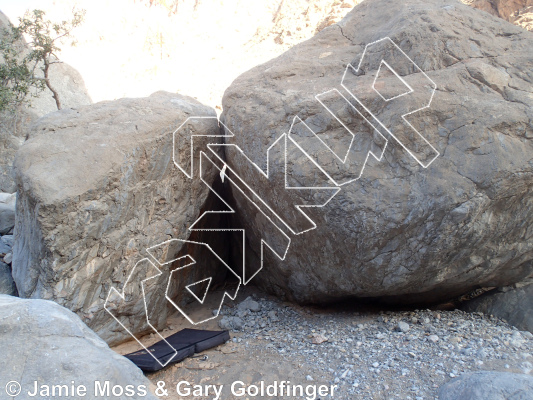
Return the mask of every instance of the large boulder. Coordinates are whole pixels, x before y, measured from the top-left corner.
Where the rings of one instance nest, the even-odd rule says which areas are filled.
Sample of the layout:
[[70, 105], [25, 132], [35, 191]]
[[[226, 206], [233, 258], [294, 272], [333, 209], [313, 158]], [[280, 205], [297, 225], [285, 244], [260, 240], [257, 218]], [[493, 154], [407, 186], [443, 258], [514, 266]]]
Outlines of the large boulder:
[[[189, 179], [175, 167], [173, 160], [173, 132], [190, 116], [209, 116], [198, 134], [219, 134], [215, 111], [191, 98], [164, 92], [158, 92], [146, 98], [116, 100], [49, 114], [36, 122], [27, 140], [17, 154], [14, 164], [18, 193], [12, 267], [20, 297], [51, 299], [79, 314], [84, 322], [109, 343], [118, 343], [130, 336], [103, 307], [112, 286], [126, 295], [124, 302], [116, 295], [110, 302], [114, 315], [133, 333], [148, 330], [140, 281], [156, 274], [156, 270], [147, 263], [136, 264], [148, 255], [146, 249], [174, 238], [201, 241], [199, 236], [194, 237], [188, 229], [204, 209], [210, 209], [212, 201], [208, 187], [198, 179]], [[152, 324], [158, 329], [165, 326], [170, 305], [165, 296], [171, 263], [160, 276], [146, 283], [146, 301]], [[215, 281], [222, 278], [225, 270], [215, 261], [210, 261], [198, 268], [193, 268], [181, 279], [174, 279], [167, 293], [178, 304], [189, 299], [182, 285], [196, 282], [210, 273]], [[184, 248], [183, 242], [173, 243], [156, 255], [163, 262], [169, 261]], [[191, 247], [189, 253], [195, 260], [203, 260], [198, 247]], [[206, 167], [205, 181], [212, 181], [215, 169]], [[190, 161], [190, 151], [180, 147], [181, 159]]]
[[[268, 290], [297, 301], [319, 303], [357, 297], [408, 303], [427, 303], [449, 299], [480, 287], [502, 287], [522, 280], [533, 273], [533, 197], [530, 190], [533, 184], [533, 34], [495, 17], [452, 0], [417, 0], [397, 1], [375, 0], [362, 2], [342, 20], [280, 56], [239, 76], [224, 94], [222, 121], [235, 136], [227, 139], [226, 155], [229, 165], [255, 193], [256, 198], [231, 188], [239, 212], [235, 224], [246, 228], [249, 244], [265, 239], [278, 251], [290, 239], [287, 255], [250, 245], [248, 263], [255, 272], [264, 258], [264, 269], [253, 279]], [[272, 223], [258, 223], [257, 207], [264, 211]], [[296, 211], [295, 205], [325, 206], [303, 209], [312, 222]], [[269, 178], [258, 172], [256, 166], [266, 171], [269, 150]], [[339, 192], [327, 203], [335, 185], [342, 185]], [[327, 188], [310, 190], [288, 189], [284, 187]], [[367, 107], [368, 113], [354, 100], [355, 96]], [[359, 66], [366, 45], [371, 46]], [[421, 139], [405, 120], [421, 133]], [[430, 108], [413, 112], [430, 103]], [[349, 129], [344, 128], [328, 109]], [[376, 123], [370, 112], [384, 125]]]
[[[31, 123], [41, 116], [57, 110], [57, 107], [50, 91], [47, 88], [44, 92], [32, 93], [37, 96], [31, 98], [31, 106], [20, 106], [15, 112], [6, 112], [0, 113], [0, 192], [13, 193], [16, 189], [12, 175], [12, 164], [16, 152], [25, 139], [26, 132]], [[80, 74], [76, 69], [65, 63], [56, 63], [50, 68], [49, 77], [51, 84], [59, 94], [63, 108], [68, 108], [91, 104], [91, 99]], [[0, 37], [11, 23], [6, 15], [0, 11]], [[21, 51], [28, 51], [27, 43], [20, 43]]]
[[480, 371], [478, 372], [465, 374], [448, 382], [440, 387], [438, 394], [439, 400], [502, 400], [515, 399], [528, 400], [533, 399], [533, 377], [529, 375], [504, 372], [488, 371]]
[[[21, 393], [17, 396], [17, 386], [5, 387], [18, 399], [32, 399], [36, 381], [38, 385], [48, 385], [50, 392], [37, 393], [37, 398], [52, 398], [58, 396], [51, 393], [51, 385], [67, 385], [68, 393], [62, 388], [64, 398], [82, 398], [145, 399], [157, 399], [151, 392], [151, 384], [132, 362], [114, 352], [72, 312], [50, 301], [21, 299], [5, 295], [0, 295], [0, 340], [3, 358], [0, 379], [4, 385], [15, 380], [20, 384]], [[72, 381], [77, 388], [82, 385], [87, 389], [84, 395], [71, 391]], [[128, 395], [125, 391], [129, 386], [133, 391], [134, 395]], [[110, 382], [106, 390], [106, 381]], [[103, 394], [99, 388], [104, 388]]]
[[522, 284], [517, 284], [510, 287], [498, 288], [485, 293], [463, 304], [462, 309], [469, 312], [481, 312], [488, 315], [492, 315], [505, 320], [510, 324], [522, 330], [533, 333], [533, 282], [529, 282]]

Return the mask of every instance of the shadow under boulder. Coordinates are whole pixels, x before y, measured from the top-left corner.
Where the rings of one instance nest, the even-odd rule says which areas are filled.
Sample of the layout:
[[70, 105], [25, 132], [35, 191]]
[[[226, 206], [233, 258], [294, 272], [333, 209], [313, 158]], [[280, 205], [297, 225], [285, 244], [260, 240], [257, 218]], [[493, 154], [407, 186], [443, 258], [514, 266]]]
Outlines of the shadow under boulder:
[[463, 303], [461, 307], [464, 311], [473, 312], [481, 312], [487, 315], [492, 315], [505, 320], [510, 324], [521, 330], [533, 333], [533, 282], [521, 284], [517, 284], [511, 287], [506, 287], [489, 291], [467, 302]]

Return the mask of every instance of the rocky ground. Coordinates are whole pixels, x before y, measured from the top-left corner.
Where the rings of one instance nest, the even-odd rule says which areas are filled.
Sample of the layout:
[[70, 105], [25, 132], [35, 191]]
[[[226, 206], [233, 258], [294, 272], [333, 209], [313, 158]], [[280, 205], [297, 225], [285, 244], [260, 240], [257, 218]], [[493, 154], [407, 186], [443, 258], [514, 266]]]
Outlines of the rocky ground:
[[[343, 304], [327, 308], [305, 307], [283, 302], [252, 288], [245, 288], [234, 302], [226, 303], [219, 318], [199, 327], [203, 329], [217, 329], [232, 326], [230, 342], [201, 354], [207, 357], [192, 358], [147, 376], [155, 384], [163, 380], [169, 390], [169, 399], [192, 398], [177, 395], [175, 389], [177, 383], [184, 380], [194, 384], [224, 384], [222, 399], [233, 399], [230, 389], [231, 382], [241, 381], [248, 385], [286, 380], [294, 384], [337, 385], [333, 396], [322, 398], [349, 399], [436, 399], [438, 387], [446, 382], [465, 373], [482, 370], [511, 372], [530, 374], [533, 370], [533, 335], [528, 332], [520, 332], [503, 321], [476, 313], [471, 314], [460, 311], [430, 310], [386, 311], [355, 304]], [[167, 336], [185, 327], [190, 327], [182, 317], [174, 316], [162, 335]], [[123, 354], [136, 350], [136, 343], [128, 342], [114, 349]], [[154, 336], [143, 339], [147, 345], [155, 342]], [[213, 399], [211, 395], [196, 398]]]

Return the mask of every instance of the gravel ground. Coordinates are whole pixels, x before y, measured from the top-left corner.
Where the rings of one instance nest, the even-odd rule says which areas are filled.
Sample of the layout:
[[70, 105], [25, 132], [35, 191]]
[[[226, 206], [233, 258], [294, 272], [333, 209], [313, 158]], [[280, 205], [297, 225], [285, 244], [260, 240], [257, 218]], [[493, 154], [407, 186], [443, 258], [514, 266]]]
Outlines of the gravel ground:
[[[169, 391], [167, 399], [215, 399], [215, 394], [178, 395], [175, 386], [182, 381], [187, 381], [191, 386], [212, 384], [225, 385], [220, 399], [301, 399], [307, 396], [236, 396], [230, 389], [232, 382], [241, 381], [246, 385], [270, 384], [284, 380], [303, 385], [336, 385], [333, 396], [316, 396], [315, 399], [436, 399], [438, 386], [466, 372], [485, 370], [531, 374], [533, 370], [533, 335], [528, 332], [521, 332], [501, 320], [477, 313], [471, 314], [459, 310], [449, 311], [435, 310], [381, 311], [358, 305], [337, 305], [326, 308], [304, 307], [280, 301], [248, 286], [234, 302], [224, 303], [220, 317], [201, 326], [189, 326], [181, 315], [173, 317], [163, 335], [167, 336], [185, 327], [208, 329], [230, 328], [232, 339], [226, 344], [205, 352], [206, 357], [192, 358], [147, 376], [155, 384], [162, 380]], [[134, 344], [130, 343], [115, 348], [123, 354], [135, 350]], [[148, 345], [155, 341], [153, 335], [144, 341]]]

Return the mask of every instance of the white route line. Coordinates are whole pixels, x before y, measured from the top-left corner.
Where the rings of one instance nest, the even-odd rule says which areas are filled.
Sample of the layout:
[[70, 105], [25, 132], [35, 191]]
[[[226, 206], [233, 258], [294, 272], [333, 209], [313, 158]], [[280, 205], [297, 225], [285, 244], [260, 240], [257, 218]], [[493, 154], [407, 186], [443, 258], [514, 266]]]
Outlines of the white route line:
[[[204, 302], [206, 297], [212, 281], [212, 277], [208, 277], [210, 278], [207, 278], [192, 284], [186, 286], [186, 288], [202, 305]], [[204, 282], [208, 281], [205, 291], [201, 299], [197, 296], [197, 294], [192, 291], [191, 287], [195, 286]]]
[[[144, 283], [149, 280], [159, 277], [162, 273], [148, 258], [144, 258], [136, 263], [124, 284], [123, 289], [121, 294], [115, 287], [111, 287], [111, 288], [104, 304], [104, 309], [127, 331], [130, 336], [134, 338], [141, 347], [149, 354], [164, 368], [179, 352], [172, 346], [166, 340], [150, 322], [146, 300], [145, 288]], [[173, 356], [163, 364], [131, 331], [116, 317], [108, 306], [111, 297], [114, 292], [122, 301], [125, 301], [125, 290], [133, 274], [140, 263], [147, 262], [159, 272], [155, 275], [141, 281], [142, 294], [146, 319], [148, 325], [174, 352]]]
[[[223, 162], [225, 161], [213, 150], [213, 147], [218, 147], [222, 146], [235, 148], [250, 164], [266, 178], [270, 180], [270, 152], [274, 146], [278, 145], [278, 142], [283, 141], [284, 151], [284, 189], [289, 190], [314, 190], [331, 191], [332, 193], [323, 203], [310, 205], [302, 204], [295, 204], [294, 206], [310, 223], [312, 227], [306, 230], [300, 231], [295, 231], [292, 226], [283, 219], [279, 214], [275, 212], [269, 204], [260, 196], [229, 166], [225, 165], [226, 169], [233, 173], [235, 176], [262, 204], [271, 213], [294, 235], [298, 235], [316, 229], [317, 225], [301, 208], [307, 208], [314, 207], [318, 208], [326, 206], [336, 195], [340, 190], [337, 184], [326, 174], [325, 174], [335, 187], [292, 187], [288, 185], [287, 176], [287, 136], [284, 132], [267, 150], [267, 172], [264, 171], [246, 155], [241, 148], [233, 144], [208, 144], [208, 147], [216, 158]], [[233, 182], [226, 173], [225, 179]], [[248, 198], [251, 202], [256, 203]], [[275, 223], [278, 227], [280, 226]]]
[[[418, 66], [407, 54], [388, 37], [385, 37], [366, 45], [362, 55], [357, 69], [350, 64], [348, 64], [345, 70], [341, 81], [341, 85], [366, 111], [404, 148], [423, 168], [427, 168], [440, 154], [434, 146], [423, 136], [418, 131], [406, 118], [408, 116], [424, 109], [429, 108], [435, 94], [437, 86], [433, 80], [421, 69]], [[422, 73], [425, 78], [429, 81], [432, 87], [432, 92], [427, 105], [415, 110], [402, 115], [402, 119], [414, 130], [421, 140], [427, 144], [436, 154], [430, 161], [425, 163], [420, 160], [385, 126], [348, 88], [344, 83], [348, 70], [352, 69], [357, 73], [360, 69], [366, 53], [369, 47], [383, 41], [388, 41], [393, 45], [414, 65], [418, 72]], [[388, 64], [387, 65], [389, 68], [395, 75], [399, 77], [396, 71]], [[396, 97], [399, 97], [412, 93], [408, 92]], [[382, 97], [383, 97], [375, 88], [373, 89]], [[391, 99], [384, 101], [390, 101]], [[400, 78], [403, 82], [404, 80]]]
[[176, 160], [175, 155], [179, 153], [176, 148], [176, 133], [181, 130], [182, 127], [187, 124], [189, 120], [196, 119], [214, 119], [218, 121], [218, 117], [204, 116], [195, 116], [189, 117], [173, 132], [173, 161], [176, 166], [191, 180], [193, 175], [194, 170], [193, 165], [194, 167], [194, 138], [197, 137], [218, 138], [225, 137], [231, 137], [232, 133], [229, 135], [191, 135], [190, 140], [190, 157], [191, 167], [189, 172], [184, 169]]
[[[343, 186], [358, 180], [362, 175], [367, 164], [370, 154], [378, 161], [381, 161], [387, 147], [388, 141], [375, 126], [336, 89], [332, 89], [330, 90], [315, 96], [317, 100], [352, 136], [348, 150], [344, 158], [339, 157], [302, 119], [297, 116], [294, 117], [289, 132], [289, 138], [313, 163], [318, 168], [333, 182], [338, 186]], [[317, 161], [314, 156], [313, 156], [303, 149], [294, 137], [293, 128], [296, 123], [301, 123], [340, 161], [345, 165], [350, 155], [350, 149], [352, 148], [356, 134], [350, 130], [324, 102], [319, 97], [331, 92], [335, 92], [344, 99], [349, 107], [357, 112], [359, 116], [365, 120], [380, 136], [385, 142], [381, 150], [381, 154], [376, 154], [371, 150], [368, 151], [360, 172], [358, 176], [353, 179], [341, 183], [336, 181]]]
[[[232, 144], [208, 143], [207, 148], [223, 166], [219, 167], [204, 151], [200, 151], [200, 163], [199, 176], [201, 180], [221, 201], [228, 210], [214, 211], [206, 211], [196, 219], [188, 229], [189, 231], [242, 232], [243, 247], [242, 279], [219, 257], [207, 243], [176, 239], [170, 239], [147, 249], [148, 254], [161, 266], [183, 259], [189, 259], [186, 264], [170, 271], [165, 297], [189, 322], [195, 325], [218, 317], [221, 308], [225, 298], [235, 299], [241, 283], [245, 285], [263, 268], [265, 245], [281, 260], [285, 259], [291, 244], [291, 239], [277, 223], [281, 222], [294, 236], [316, 229], [317, 224], [301, 209], [311, 207], [325, 207], [341, 189], [340, 187], [361, 177], [370, 155], [380, 162], [389, 142], [375, 126], [336, 89], [314, 96], [328, 112], [353, 136], [346, 156], [342, 159], [299, 117], [295, 115], [288, 134], [284, 133], [267, 149], [267, 165], [266, 172], [250, 159], [239, 146]], [[429, 107], [436, 91], [436, 85], [388, 36], [366, 45], [357, 70], [350, 64], [346, 67], [340, 84], [366, 111], [425, 169], [441, 154], [407, 121], [406, 116]], [[349, 68], [359, 71], [368, 48], [376, 43], [389, 40], [431, 83], [433, 87], [430, 99], [427, 105], [416, 110], [402, 115], [403, 120], [414, 130], [423, 141], [438, 154], [426, 165], [417, 158], [343, 83]], [[173, 275], [179, 271], [197, 263], [190, 255], [188, 255], [160, 262], [152, 251], [171, 242], [189, 243], [206, 246], [211, 253], [238, 279], [239, 283], [233, 297], [225, 291], [215, 315], [202, 321], [193, 321], [168, 295]], [[225, 229], [193, 228], [197, 223], [208, 214], [232, 214], [236, 212], [204, 178], [202, 168], [204, 160], [219, 170], [219, 175], [223, 183], [227, 180], [271, 222], [288, 243], [282, 255], [261, 237], [261, 266], [251, 277], [246, 278], [245, 251], [245, 229]], [[284, 190], [313, 190], [332, 191], [332, 195], [320, 204], [298, 204], [293, 206], [311, 223], [312, 228], [299, 232], [296, 231], [281, 217], [218, 155], [214, 148], [222, 146], [233, 146], [265, 179], [270, 179], [270, 151], [283, 140], [284, 150]], [[380, 155], [369, 150], [358, 177], [342, 184], [337, 183], [314, 158], [307, 153], [294, 139], [293, 129], [296, 123], [300, 123], [313, 133], [332, 154], [344, 164], [347, 162], [355, 135], [319, 97], [335, 90], [366, 122], [370, 124], [385, 141]], [[144, 258], [135, 265], [124, 284], [122, 294], [112, 286], [103, 308], [164, 368], [175, 356], [177, 352], [150, 323], [146, 299], [145, 282], [163, 274], [148, 258]], [[139, 264], [147, 260], [159, 273], [141, 281], [141, 286], [147, 323], [167, 345], [175, 351], [175, 355], [163, 365], [107, 307], [113, 292], [123, 301], [125, 301], [125, 290], [134, 272]], [[173, 133], [173, 162], [190, 180], [194, 177], [194, 137], [216, 138], [234, 137], [233, 132], [216, 117], [199, 116], [187, 118]], [[287, 179], [287, 138], [328, 178], [335, 187], [289, 187]], [[176, 158], [178, 153], [176, 135], [190, 121], [196, 119], [215, 119], [225, 130], [225, 135], [190, 135], [190, 172], [181, 166]], [[412, 88], [386, 61], [382, 59], [372, 87], [384, 101], [390, 101], [413, 92]], [[383, 63], [411, 90], [388, 100], [374, 87]], [[212, 281], [212, 276], [186, 286], [187, 290], [203, 305]], [[190, 288], [205, 281], [209, 282], [201, 300]], [[244, 190], [234, 179], [245, 186]], [[230, 177], [227, 172], [232, 172]], [[255, 197], [258, 201], [250, 198]]]
[[[390, 101], [399, 98], [403, 96], [414, 92], [414, 90], [396, 71], [384, 60], [382, 60], [379, 67], [372, 85], [372, 89], [385, 101]], [[383, 96], [375, 87], [376, 82], [379, 77], [380, 72], [383, 65], [384, 65], [403, 83], [409, 90], [399, 95], [395, 96], [392, 97], [388, 99]]]
[[[290, 237], [277, 226], [269, 215], [266, 214], [264, 210], [255, 203], [232, 179], [227, 176], [224, 177], [251, 203], [268, 219], [286, 240], [288, 244], [283, 254], [280, 254], [263, 239], [261, 239], [261, 262], [260, 267], [251, 277], [247, 278], [246, 275], [245, 250], [245, 229], [202, 229], [202, 231], [241, 231], [242, 233], [243, 246], [242, 275], [242, 281], [243, 285], [248, 284], [263, 267], [263, 254], [264, 246], [267, 246], [280, 260], [284, 260], [288, 252], [291, 242]], [[194, 222], [190, 229], [207, 213], [235, 213], [234, 209], [201, 177], [202, 180], [217, 196], [230, 210], [228, 211], [207, 211], [199, 218]], [[228, 165], [224, 163], [224, 166], [221, 170], [207, 155], [207, 154], [202, 151], [200, 161], [202, 163], [204, 159], [222, 172], [223, 169]]]
[[[189, 322], [194, 325], [206, 322], [217, 317], [220, 312], [220, 310], [226, 297], [230, 298], [231, 300], [235, 300], [239, 290], [242, 280], [208, 244], [200, 242], [178, 239], [171, 239], [151, 247], [146, 251], [174, 242], [180, 242], [184, 244], [187, 243], [201, 245], [205, 246], [239, 281], [237, 288], [232, 297], [226, 290], [221, 298], [216, 314], [200, 321], [195, 321], [180, 307], [179, 307], [169, 295], [169, 293], [173, 275], [178, 271], [196, 264], [196, 260], [189, 255], [177, 258], [171, 261], [166, 261], [160, 265], [165, 265], [178, 260], [188, 257], [191, 261], [180, 267], [173, 269], [170, 273], [168, 283], [165, 292], [165, 297]], [[208, 278], [195, 282], [186, 287], [191, 286], [209, 279], [211, 281], [212, 277], [208, 277]], [[193, 295], [200, 301], [201, 305], [205, 299], [205, 295], [207, 295], [207, 290], [201, 302], [193, 292]], [[153, 257], [155, 256], [151, 253], [148, 253]]]

